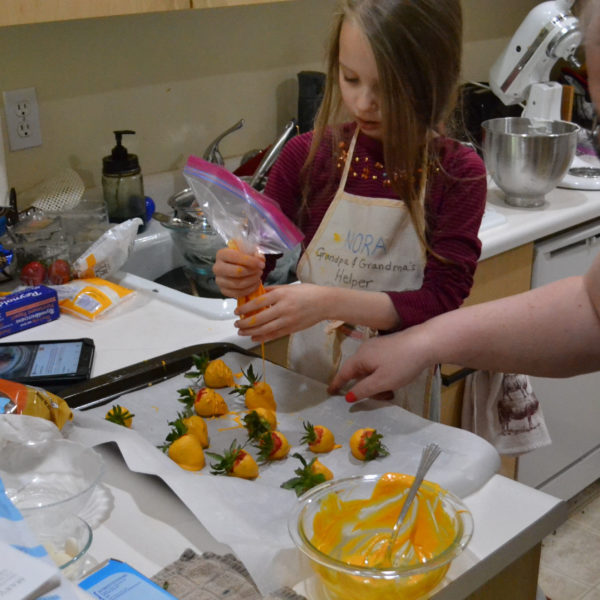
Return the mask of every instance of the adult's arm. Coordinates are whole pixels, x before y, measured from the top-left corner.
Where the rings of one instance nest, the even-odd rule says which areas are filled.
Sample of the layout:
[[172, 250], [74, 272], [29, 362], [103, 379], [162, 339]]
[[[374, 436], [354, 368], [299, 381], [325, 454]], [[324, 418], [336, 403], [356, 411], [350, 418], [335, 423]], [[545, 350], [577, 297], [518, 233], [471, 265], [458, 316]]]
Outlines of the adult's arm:
[[585, 276], [568, 278], [521, 294], [445, 313], [422, 324], [397, 333], [372, 340], [362, 345], [358, 352], [344, 363], [330, 386], [331, 393], [337, 393], [348, 381], [357, 380], [351, 391], [359, 399], [407, 384], [426, 367], [442, 363], [457, 364], [471, 368], [507, 372], [517, 372], [550, 377], [566, 377], [600, 369], [600, 256]]

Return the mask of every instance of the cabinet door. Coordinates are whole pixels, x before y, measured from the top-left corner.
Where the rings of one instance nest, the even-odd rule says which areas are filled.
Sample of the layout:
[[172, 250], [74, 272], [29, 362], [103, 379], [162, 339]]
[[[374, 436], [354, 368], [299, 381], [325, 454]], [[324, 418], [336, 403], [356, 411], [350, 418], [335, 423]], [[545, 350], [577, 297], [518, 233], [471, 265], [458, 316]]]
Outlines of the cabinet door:
[[185, 9], [189, 9], [191, 5], [191, 0], [0, 0], [0, 26], [5, 26], [88, 18]]
[[237, 6], [246, 5], [265, 4], [275, 2], [293, 1], [291, 0], [191, 0], [192, 8], [211, 8], [229, 6]]
[[[473, 286], [470, 295], [464, 302], [465, 306], [476, 304], [527, 291], [531, 285], [531, 276], [533, 257], [533, 244], [529, 243], [485, 260], [479, 264], [475, 273]], [[460, 427], [461, 423], [462, 401], [464, 390], [464, 376], [469, 373], [457, 365], [441, 365], [442, 376], [448, 383], [442, 386], [441, 422], [445, 424]], [[501, 474], [515, 479], [516, 459], [508, 457], [502, 457], [502, 463]]]

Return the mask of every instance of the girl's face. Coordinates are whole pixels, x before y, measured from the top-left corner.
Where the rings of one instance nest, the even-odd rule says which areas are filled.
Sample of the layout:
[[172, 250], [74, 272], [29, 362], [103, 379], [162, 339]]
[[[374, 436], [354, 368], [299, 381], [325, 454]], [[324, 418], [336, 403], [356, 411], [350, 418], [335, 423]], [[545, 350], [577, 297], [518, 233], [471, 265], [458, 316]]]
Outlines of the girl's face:
[[374, 55], [369, 43], [360, 29], [350, 21], [345, 20], [341, 26], [339, 45], [339, 82], [342, 99], [347, 110], [355, 120], [359, 128], [367, 135], [378, 140], [382, 140], [382, 119], [380, 107], [380, 100], [379, 77]]

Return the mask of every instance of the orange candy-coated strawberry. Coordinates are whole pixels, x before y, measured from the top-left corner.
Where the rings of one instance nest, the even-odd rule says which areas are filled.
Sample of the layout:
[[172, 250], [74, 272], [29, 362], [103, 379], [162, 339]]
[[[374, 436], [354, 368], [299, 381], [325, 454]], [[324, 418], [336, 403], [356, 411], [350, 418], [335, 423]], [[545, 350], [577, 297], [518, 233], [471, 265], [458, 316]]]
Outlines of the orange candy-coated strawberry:
[[194, 410], [197, 415], [204, 417], [220, 416], [228, 413], [228, 407], [221, 395], [211, 388], [201, 388], [197, 393], [194, 402]]
[[278, 460], [284, 458], [289, 453], [290, 445], [285, 436], [281, 432], [275, 431], [268, 431], [259, 438], [257, 446], [260, 450], [259, 455], [260, 460], [263, 461]]
[[253, 479], [257, 477], [259, 472], [257, 463], [251, 455], [238, 445], [235, 439], [228, 449], [222, 454], [207, 452], [210, 457], [214, 458], [217, 462], [211, 464], [211, 473], [217, 475], [221, 474], [238, 477], [246, 479]]
[[134, 415], [126, 408], [119, 405], [113, 405], [111, 409], [105, 414], [105, 419], [116, 424], [131, 428]]
[[351, 437], [349, 442], [352, 455], [359, 460], [367, 461], [372, 460], [380, 456], [385, 456], [390, 454], [381, 441], [383, 436], [372, 428], [362, 428], [354, 432]]
[[209, 442], [208, 432], [206, 423], [202, 417], [197, 415], [193, 415], [182, 419], [183, 423], [186, 427], [189, 434], [193, 435], [198, 438], [203, 448], [208, 448]]
[[168, 449], [168, 456], [182, 468], [186, 470], [195, 471], [201, 470], [205, 465], [205, 459], [202, 446], [198, 438], [190, 434], [184, 434], [171, 443]]
[[326, 453], [331, 451], [335, 445], [335, 439], [332, 432], [328, 428], [321, 425], [313, 425], [309, 422], [304, 422], [303, 425], [306, 433], [304, 435], [301, 439], [301, 443], [307, 443], [310, 450], [316, 453]]

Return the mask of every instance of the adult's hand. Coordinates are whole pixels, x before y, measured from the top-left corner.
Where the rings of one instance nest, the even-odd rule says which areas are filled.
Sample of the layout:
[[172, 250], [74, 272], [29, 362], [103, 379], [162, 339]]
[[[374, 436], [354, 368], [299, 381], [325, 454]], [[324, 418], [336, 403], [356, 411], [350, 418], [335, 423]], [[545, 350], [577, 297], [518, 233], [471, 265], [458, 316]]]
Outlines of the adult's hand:
[[355, 380], [354, 384], [346, 394], [346, 400], [352, 402], [369, 397], [384, 399], [388, 396], [388, 390], [395, 390], [413, 381], [421, 371], [432, 364], [429, 356], [427, 335], [423, 324], [400, 332], [371, 339], [362, 344], [354, 355], [344, 362], [328, 388], [329, 394], [336, 395], [349, 382]]

